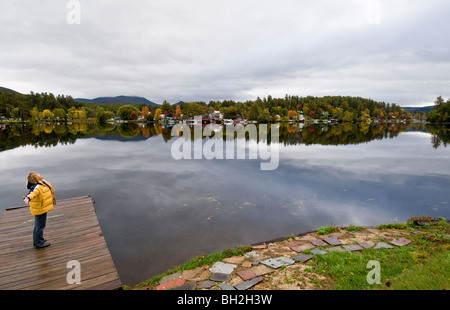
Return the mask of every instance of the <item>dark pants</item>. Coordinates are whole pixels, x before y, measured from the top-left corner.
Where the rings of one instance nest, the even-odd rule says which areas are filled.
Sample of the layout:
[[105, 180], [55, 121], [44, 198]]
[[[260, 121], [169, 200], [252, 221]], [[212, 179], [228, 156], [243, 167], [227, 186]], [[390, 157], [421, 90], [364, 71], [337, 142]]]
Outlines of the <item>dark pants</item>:
[[38, 248], [43, 246], [41, 245], [43, 245], [45, 241], [43, 236], [43, 232], [46, 225], [47, 213], [43, 213], [45, 214], [35, 216], [35, 225], [33, 233], [33, 245]]

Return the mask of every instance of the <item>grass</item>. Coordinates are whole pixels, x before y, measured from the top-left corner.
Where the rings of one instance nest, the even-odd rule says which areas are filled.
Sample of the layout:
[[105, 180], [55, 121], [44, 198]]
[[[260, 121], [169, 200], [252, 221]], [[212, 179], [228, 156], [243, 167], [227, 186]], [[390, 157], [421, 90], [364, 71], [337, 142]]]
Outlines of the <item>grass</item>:
[[[430, 223], [424, 226], [417, 226], [413, 222], [382, 225], [376, 228], [383, 229], [394, 229], [411, 231], [420, 228], [421, 232], [407, 236], [412, 242], [407, 246], [390, 249], [367, 249], [363, 251], [345, 252], [334, 252], [323, 255], [317, 255], [311, 260], [311, 264], [316, 272], [330, 277], [333, 284], [333, 289], [340, 290], [419, 290], [437, 290], [450, 289], [450, 243], [447, 236], [450, 232], [449, 225], [444, 221], [433, 224]], [[379, 261], [380, 267], [380, 284], [368, 284], [367, 277], [371, 269], [367, 269], [367, 263], [371, 260]]]
[[321, 227], [316, 230], [319, 235], [323, 235], [338, 231], [338, 228], [334, 227], [331, 225], [329, 226]]

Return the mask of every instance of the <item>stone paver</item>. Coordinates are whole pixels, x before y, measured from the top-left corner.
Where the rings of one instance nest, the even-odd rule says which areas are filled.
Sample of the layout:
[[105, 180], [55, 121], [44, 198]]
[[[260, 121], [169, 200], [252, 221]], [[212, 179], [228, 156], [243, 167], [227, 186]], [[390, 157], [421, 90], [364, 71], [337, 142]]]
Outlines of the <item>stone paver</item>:
[[247, 270], [242, 270], [237, 272], [237, 274], [241, 279], [245, 281], [250, 280], [257, 277], [258, 275], [253, 271], [255, 270], [249, 269], [245, 269]]
[[236, 290], [232, 285], [225, 283], [220, 283], [216, 285], [223, 290]]
[[261, 262], [262, 263], [268, 266], [276, 269], [282, 267], [283, 265], [287, 266], [295, 263], [295, 261], [291, 259], [284, 257], [278, 257], [276, 258], [268, 259]]
[[199, 282], [197, 286], [199, 290], [200, 289], [208, 289], [214, 286], [216, 283], [212, 281], [202, 281], [200, 282]]
[[337, 237], [329, 237], [324, 239], [325, 242], [331, 245], [338, 246], [342, 244], [341, 241], [339, 241]]
[[211, 281], [222, 282], [227, 282], [231, 280], [231, 276], [230, 274], [220, 273], [213, 273], [210, 278]]
[[312, 244], [316, 246], [326, 246], [327, 244], [327, 243], [320, 239], [315, 239], [310, 241], [311, 243]]
[[293, 259], [301, 262], [304, 263], [311, 259], [313, 256], [314, 255], [304, 254], [300, 254], [298, 255], [297, 255], [291, 258], [293, 258]]
[[311, 254], [312, 253], [315, 255], [319, 254], [323, 255], [328, 253], [329, 252], [319, 249], [316, 248], [316, 249], [311, 250]]
[[357, 244], [347, 244], [349, 245], [344, 245], [342, 246], [345, 250], [350, 251], [359, 251], [364, 249], [363, 247]]
[[262, 281], [263, 281], [263, 279], [262, 277], [258, 277], [251, 280], [239, 283], [233, 286], [238, 290], [246, 290], [252, 287]]
[[[243, 256], [236, 256], [224, 259], [220, 262], [216, 262], [212, 267], [204, 266], [176, 273], [163, 277], [156, 289], [161, 290], [171, 289], [176, 290], [214, 289], [229, 290], [246, 290], [269, 278], [264, 276], [271, 273], [276, 273], [278, 268], [295, 264], [305, 264], [317, 254], [325, 254], [335, 251], [343, 252], [350, 251], [361, 251], [372, 247], [376, 249], [385, 248], [391, 249], [395, 246], [406, 246], [412, 241], [403, 237], [388, 242], [373, 242], [365, 235], [363, 241], [358, 241], [348, 238], [348, 233], [335, 233], [322, 240], [315, 235], [310, 235], [301, 239], [285, 242], [264, 244], [253, 247], [253, 251], [247, 253]], [[364, 230], [378, 236], [385, 234], [385, 230], [371, 229]], [[301, 253], [308, 250], [311, 254]]]
[[182, 285], [186, 283], [186, 280], [180, 279], [179, 278], [168, 282], [161, 284], [155, 288], [157, 289], [155, 290], [165, 290], [170, 289]]
[[247, 258], [249, 258], [256, 259], [262, 256], [261, 255], [261, 254], [257, 252], [253, 251], [249, 252], [248, 252], [243, 255]]
[[316, 246], [310, 243], [305, 243], [307, 244], [303, 244], [291, 247], [291, 249], [297, 252], [301, 252], [307, 250], [315, 248]]
[[406, 238], [402, 237], [401, 238], [391, 241], [391, 243], [397, 246], [403, 246], [407, 245], [412, 241]]
[[196, 288], [196, 282], [188, 282], [179, 286], [174, 287], [173, 290], [195, 290]]
[[366, 248], [370, 248], [374, 246], [375, 244], [374, 242], [370, 241], [365, 241], [363, 242], [358, 242], [358, 244], [362, 247], [368, 249]]
[[385, 242], [380, 242], [373, 248], [377, 249], [382, 248], [392, 249], [393, 247], [387, 243]]
[[218, 273], [231, 274], [237, 266], [236, 264], [232, 264], [220, 262], [216, 262], [209, 270], [213, 273]]

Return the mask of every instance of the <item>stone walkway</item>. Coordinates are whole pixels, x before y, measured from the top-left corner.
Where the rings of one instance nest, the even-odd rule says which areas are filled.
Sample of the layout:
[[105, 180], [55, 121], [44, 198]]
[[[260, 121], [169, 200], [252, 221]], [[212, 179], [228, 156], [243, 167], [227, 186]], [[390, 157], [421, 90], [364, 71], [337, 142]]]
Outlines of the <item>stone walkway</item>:
[[227, 258], [210, 266], [202, 266], [195, 269], [182, 271], [165, 276], [160, 281], [155, 290], [165, 290], [169, 289], [178, 290], [238, 290], [259, 289], [279, 289], [283, 290], [300, 289], [316, 289], [311, 281], [303, 281], [302, 286], [296, 280], [294, 285], [287, 279], [294, 270], [301, 270], [307, 279], [321, 277], [308, 268], [308, 261], [315, 255], [325, 255], [334, 251], [362, 251], [368, 248], [385, 248], [390, 249], [408, 245], [411, 241], [407, 238], [408, 232], [395, 230], [366, 228], [360, 231], [349, 231], [342, 230], [326, 235], [319, 235], [315, 232], [283, 241], [253, 246], [251, 251], [242, 256], [238, 256]]

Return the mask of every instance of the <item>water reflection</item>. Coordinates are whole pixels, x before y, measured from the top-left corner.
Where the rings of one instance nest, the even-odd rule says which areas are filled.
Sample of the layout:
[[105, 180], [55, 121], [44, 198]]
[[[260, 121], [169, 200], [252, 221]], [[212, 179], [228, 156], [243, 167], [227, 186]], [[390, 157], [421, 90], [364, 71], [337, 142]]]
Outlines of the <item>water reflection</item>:
[[[49, 147], [61, 144], [74, 144], [79, 138], [100, 137], [119, 140], [128, 139], [148, 139], [155, 136], [161, 136], [166, 143], [173, 139], [172, 132], [172, 126], [166, 126], [158, 124], [123, 123], [119, 125], [108, 124], [102, 125], [87, 123], [54, 123], [41, 124], [2, 125], [0, 132], [0, 152], [22, 146], [31, 145], [38, 147]], [[373, 140], [393, 138], [398, 136], [402, 132], [413, 130], [418, 131], [429, 131], [432, 135], [431, 143], [435, 149], [441, 146], [446, 147], [450, 140], [450, 126], [441, 126], [421, 124], [381, 124], [375, 125], [346, 123], [327, 125], [312, 124], [306, 126], [302, 123], [293, 124], [285, 123], [280, 123], [279, 134], [279, 142], [285, 145], [294, 145], [301, 144], [310, 145], [314, 144], [329, 145], [343, 145], [365, 143]], [[223, 128], [224, 140], [227, 131]], [[194, 129], [190, 138], [194, 140]], [[270, 144], [270, 135], [268, 131], [267, 135]], [[270, 131], [270, 125], [266, 129]], [[256, 125], [259, 131], [260, 127]]]

